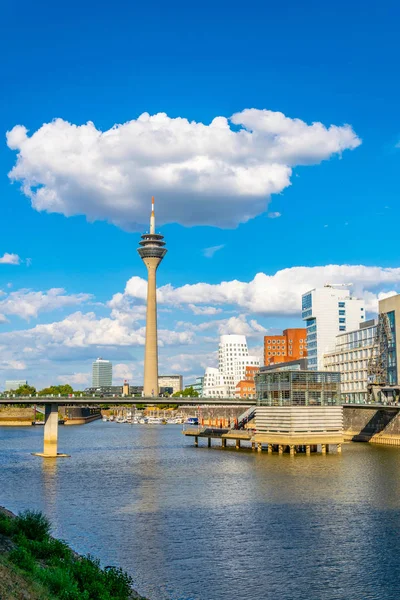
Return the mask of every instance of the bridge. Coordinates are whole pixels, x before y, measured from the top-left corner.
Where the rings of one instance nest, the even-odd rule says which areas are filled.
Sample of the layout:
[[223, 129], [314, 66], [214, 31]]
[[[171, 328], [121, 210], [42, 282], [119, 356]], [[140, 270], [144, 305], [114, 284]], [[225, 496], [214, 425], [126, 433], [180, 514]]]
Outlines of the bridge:
[[44, 405], [45, 409], [44, 438], [44, 445], [42, 453], [35, 453], [35, 455], [45, 458], [54, 458], [68, 456], [65, 454], [58, 453], [58, 406], [97, 406], [104, 404], [110, 406], [142, 404], [153, 406], [169, 404], [189, 406], [241, 406], [244, 408], [251, 406], [252, 402], [248, 400], [234, 398], [176, 397], [171, 398], [153, 397], [134, 397], [126, 395], [106, 397], [77, 395], [67, 396], [19, 396], [12, 395], [0, 398], [0, 405], [26, 405], [30, 406], [35, 403]]

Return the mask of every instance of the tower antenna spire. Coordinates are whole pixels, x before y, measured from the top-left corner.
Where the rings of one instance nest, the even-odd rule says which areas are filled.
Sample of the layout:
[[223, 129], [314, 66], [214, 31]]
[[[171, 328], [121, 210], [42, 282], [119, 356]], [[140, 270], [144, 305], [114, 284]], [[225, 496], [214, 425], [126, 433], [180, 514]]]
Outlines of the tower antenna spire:
[[154, 196], [152, 196], [152, 207], [150, 219], [150, 234], [155, 234], [155, 220], [154, 201]]

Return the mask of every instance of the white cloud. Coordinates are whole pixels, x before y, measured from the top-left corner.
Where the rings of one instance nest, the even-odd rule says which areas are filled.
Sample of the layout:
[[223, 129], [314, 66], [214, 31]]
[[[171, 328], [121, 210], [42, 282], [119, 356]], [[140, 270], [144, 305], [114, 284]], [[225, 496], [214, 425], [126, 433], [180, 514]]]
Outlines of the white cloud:
[[281, 217], [281, 213], [279, 212], [270, 212], [267, 214], [268, 218], [273, 219]]
[[224, 248], [226, 244], [222, 244], [220, 245], [204, 248], [203, 251], [203, 255], [207, 258], [212, 258], [216, 252]]
[[7, 252], [1, 257], [0, 258], [0, 264], [20, 265], [21, 261], [20, 257], [16, 254], [8, 253]]
[[32, 206], [37, 210], [71, 215], [84, 214], [89, 220], [104, 219], [127, 229], [134, 229], [149, 221], [149, 189], [159, 200], [156, 208], [158, 223], [178, 222], [184, 225], [213, 225], [223, 227], [233, 227], [266, 211], [270, 194], [279, 193], [289, 185], [293, 166], [316, 164], [360, 145], [361, 141], [349, 125], [326, 127], [318, 121], [309, 125], [299, 119], [291, 119], [281, 113], [267, 110], [247, 109], [226, 118], [219, 115], [208, 125], [181, 118], [170, 118], [164, 113], [153, 115], [144, 112], [138, 119], [115, 126], [103, 133], [91, 122], [78, 126], [60, 119], [44, 124], [29, 137], [25, 126], [17, 125], [6, 134], [9, 148], [18, 152], [17, 161], [10, 174], [11, 180], [20, 182], [25, 195], [31, 199]]
[[80, 372], [76, 373], [57, 376], [57, 380], [63, 384], [67, 383], [71, 385], [75, 384], [76, 385], [85, 385], [89, 383], [90, 379], [90, 373]]
[[27, 320], [33, 317], [37, 317], [39, 312], [49, 312], [53, 310], [86, 302], [91, 298], [91, 294], [66, 294], [64, 289], [60, 288], [52, 288], [45, 292], [41, 291], [34, 291], [27, 289], [22, 289], [8, 294], [6, 298], [0, 300], [0, 311], [5, 315], [15, 315]]
[[23, 370], [26, 368], [26, 364], [24, 361], [18, 360], [3, 360], [5, 361], [0, 361], [0, 370], [16, 370], [18, 371]]
[[221, 310], [223, 309], [210, 306], [205, 306], [203, 307], [197, 306], [193, 304], [189, 304], [188, 306], [191, 311], [196, 315], [215, 315], [221, 312], [223, 311]]
[[134, 375], [133, 376], [134, 371], [133, 366], [125, 363], [120, 363], [113, 365], [113, 379], [116, 385], [122, 384], [123, 380], [132, 380]]
[[[213, 305], [220, 306], [233, 305], [254, 314], [269, 316], [286, 315], [298, 315], [300, 311], [302, 294], [316, 287], [320, 287], [328, 283], [338, 283], [353, 284], [352, 288], [355, 295], [365, 297], [367, 310], [377, 312], [378, 292], [391, 293], [400, 282], [400, 268], [387, 268], [375, 266], [353, 265], [328, 265], [316, 267], [294, 267], [281, 270], [272, 275], [258, 273], [250, 283], [235, 280], [214, 284], [203, 283], [189, 284], [176, 288], [168, 284], [157, 289], [158, 302], [178, 307], [184, 305], [188, 306], [206, 304], [208, 308]], [[137, 300], [144, 301], [146, 296], [146, 280], [134, 276], [127, 282], [124, 294], [120, 294], [114, 302], [127, 303]], [[386, 290], [376, 290], [385, 286]]]

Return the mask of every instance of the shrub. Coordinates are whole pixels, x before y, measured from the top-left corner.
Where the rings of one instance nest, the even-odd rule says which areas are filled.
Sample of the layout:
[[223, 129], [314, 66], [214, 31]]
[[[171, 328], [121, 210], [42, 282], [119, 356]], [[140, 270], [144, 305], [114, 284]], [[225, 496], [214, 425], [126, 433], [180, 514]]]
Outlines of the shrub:
[[106, 567], [103, 572], [104, 574], [104, 584], [111, 597], [117, 600], [125, 600], [129, 598], [132, 590], [133, 582], [132, 578], [120, 568], [114, 567]]
[[29, 572], [33, 572], [36, 566], [35, 560], [31, 554], [26, 548], [22, 547], [16, 547], [11, 551], [9, 555], [9, 559], [16, 565], [20, 568], [24, 570]]
[[64, 541], [48, 537], [41, 541], [27, 539], [25, 535], [20, 532], [15, 538], [16, 543], [20, 546], [25, 547], [35, 558], [46, 561], [46, 563], [57, 564], [61, 561], [68, 562], [71, 560], [72, 552]]
[[82, 595], [79, 591], [75, 581], [71, 577], [69, 573], [66, 569], [59, 567], [47, 569], [41, 569], [39, 572], [39, 578], [43, 584], [47, 586], [51, 593], [59, 600], [89, 600], [88, 595]]
[[0, 534], [10, 537], [14, 534], [15, 530], [15, 524], [14, 519], [12, 519], [8, 516], [2, 513], [0, 513]]
[[27, 510], [19, 514], [15, 521], [16, 521], [16, 529], [23, 534], [30, 540], [34, 540], [41, 541], [49, 537], [51, 530], [51, 525], [48, 519], [39, 511], [31, 511]]

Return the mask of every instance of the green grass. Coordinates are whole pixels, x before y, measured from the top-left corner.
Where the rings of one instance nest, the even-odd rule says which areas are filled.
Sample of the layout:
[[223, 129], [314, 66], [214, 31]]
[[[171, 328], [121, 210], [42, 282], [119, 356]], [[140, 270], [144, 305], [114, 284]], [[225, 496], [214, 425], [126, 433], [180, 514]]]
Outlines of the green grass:
[[49, 598], [57, 598], [61, 600], [129, 600], [133, 597], [132, 578], [121, 569], [114, 567], [101, 568], [99, 561], [90, 555], [82, 557], [75, 554], [65, 542], [52, 538], [50, 534], [51, 530], [51, 524], [42, 513], [33, 511], [25, 511], [14, 519], [0, 512], [0, 534], [9, 537], [14, 547], [6, 556], [6, 560], [17, 568], [18, 572], [23, 574], [32, 585], [40, 585], [46, 590]]

